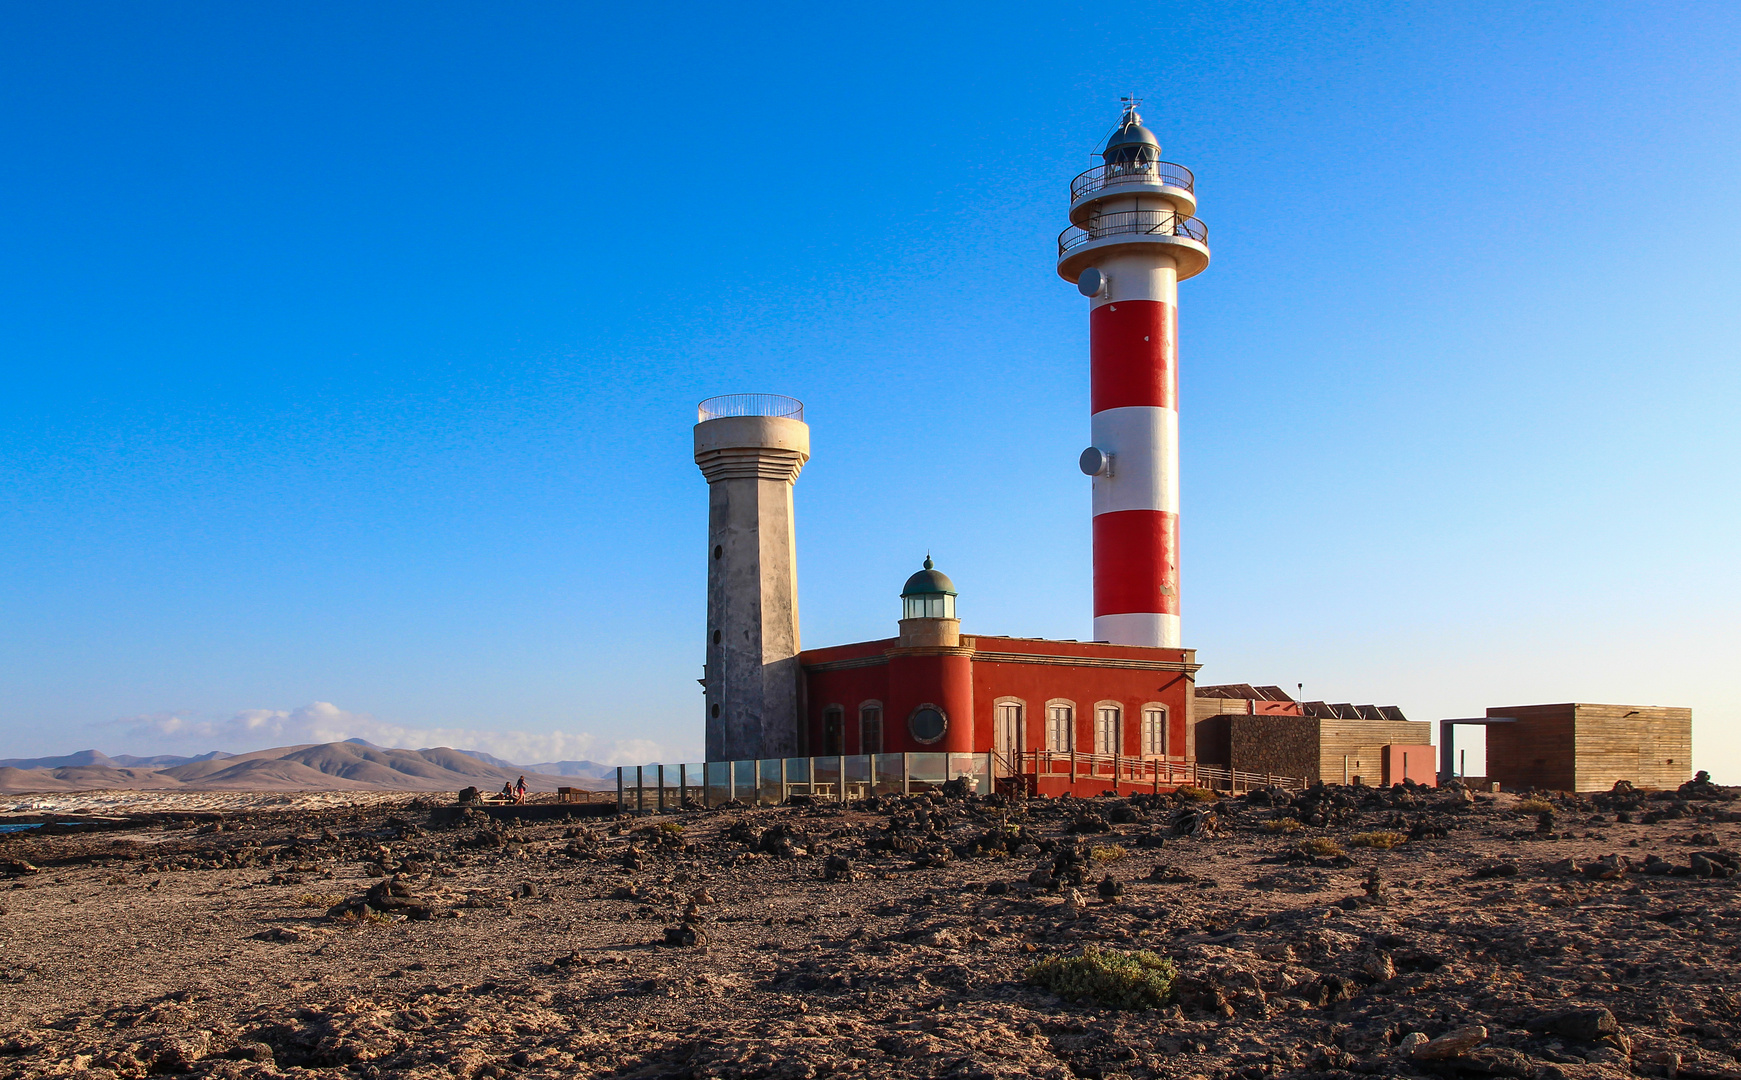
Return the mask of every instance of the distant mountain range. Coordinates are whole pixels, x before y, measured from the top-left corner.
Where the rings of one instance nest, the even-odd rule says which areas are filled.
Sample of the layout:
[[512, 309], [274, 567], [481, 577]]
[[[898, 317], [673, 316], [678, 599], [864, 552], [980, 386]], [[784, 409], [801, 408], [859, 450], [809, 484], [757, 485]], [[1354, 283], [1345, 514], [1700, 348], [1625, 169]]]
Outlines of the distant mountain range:
[[600, 788], [615, 780], [615, 768], [588, 761], [550, 763], [546, 766], [520, 766], [480, 752], [438, 748], [415, 750], [381, 748], [358, 738], [342, 742], [282, 747], [241, 754], [214, 751], [197, 757], [108, 755], [92, 749], [58, 757], [0, 760], [0, 793], [51, 792], [97, 789], [275, 791], [305, 790], [408, 791], [457, 791], [472, 786], [493, 790], [524, 775], [531, 791], [548, 791], [560, 786]]

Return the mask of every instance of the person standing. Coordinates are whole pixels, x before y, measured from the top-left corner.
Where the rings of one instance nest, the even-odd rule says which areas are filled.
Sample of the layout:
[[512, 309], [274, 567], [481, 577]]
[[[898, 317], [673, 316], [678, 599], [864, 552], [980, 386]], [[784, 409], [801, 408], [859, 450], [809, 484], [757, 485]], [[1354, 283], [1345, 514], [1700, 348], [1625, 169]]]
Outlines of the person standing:
[[524, 803], [527, 789], [524, 775], [521, 775], [518, 779], [515, 786], [515, 803]]

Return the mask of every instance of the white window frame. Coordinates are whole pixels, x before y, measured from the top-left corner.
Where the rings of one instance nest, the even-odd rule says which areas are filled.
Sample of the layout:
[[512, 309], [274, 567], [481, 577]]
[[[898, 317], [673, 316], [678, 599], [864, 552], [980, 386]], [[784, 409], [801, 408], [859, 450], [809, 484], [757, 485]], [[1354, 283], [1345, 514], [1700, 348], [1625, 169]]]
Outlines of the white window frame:
[[[1046, 702], [1043, 733], [1045, 749], [1055, 753], [1068, 753], [1074, 749], [1076, 732], [1076, 707], [1074, 701], [1067, 699], [1052, 699]], [[1063, 710], [1063, 732], [1065, 736], [1060, 746], [1054, 737], [1060, 717], [1055, 714], [1055, 710]]]
[[1094, 705], [1094, 753], [1099, 756], [1114, 756], [1122, 754], [1122, 722], [1124, 710], [1121, 703], [1114, 701], [1100, 701]]
[[1170, 710], [1164, 703], [1150, 702], [1142, 706], [1141, 755], [1146, 758], [1163, 758], [1167, 756], [1170, 738]]

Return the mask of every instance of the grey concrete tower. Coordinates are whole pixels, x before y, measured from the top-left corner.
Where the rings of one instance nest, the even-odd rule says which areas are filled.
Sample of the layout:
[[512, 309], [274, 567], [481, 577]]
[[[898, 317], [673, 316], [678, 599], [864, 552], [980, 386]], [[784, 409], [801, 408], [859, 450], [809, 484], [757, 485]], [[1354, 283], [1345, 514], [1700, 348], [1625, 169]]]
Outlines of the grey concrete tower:
[[710, 486], [705, 687], [707, 761], [795, 756], [801, 752], [801, 681], [792, 487], [809, 456], [809, 434], [800, 401], [776, 395], [748, 394], [713, 398], [701, 403], [695, 433], [695, 459]]

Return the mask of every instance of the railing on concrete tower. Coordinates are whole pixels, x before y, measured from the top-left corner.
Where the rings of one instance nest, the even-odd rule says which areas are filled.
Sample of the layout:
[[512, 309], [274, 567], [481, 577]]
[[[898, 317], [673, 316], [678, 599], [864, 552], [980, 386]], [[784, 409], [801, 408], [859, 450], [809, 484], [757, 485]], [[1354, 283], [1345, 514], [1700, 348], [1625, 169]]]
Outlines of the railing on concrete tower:
[[788, 418], [803, 422], [803, 402], [786, 396], [773, 394], [734, 394], [713, 397], [702, 401], [698, 406], [698, 422], [727, 417], [763, 417]]

